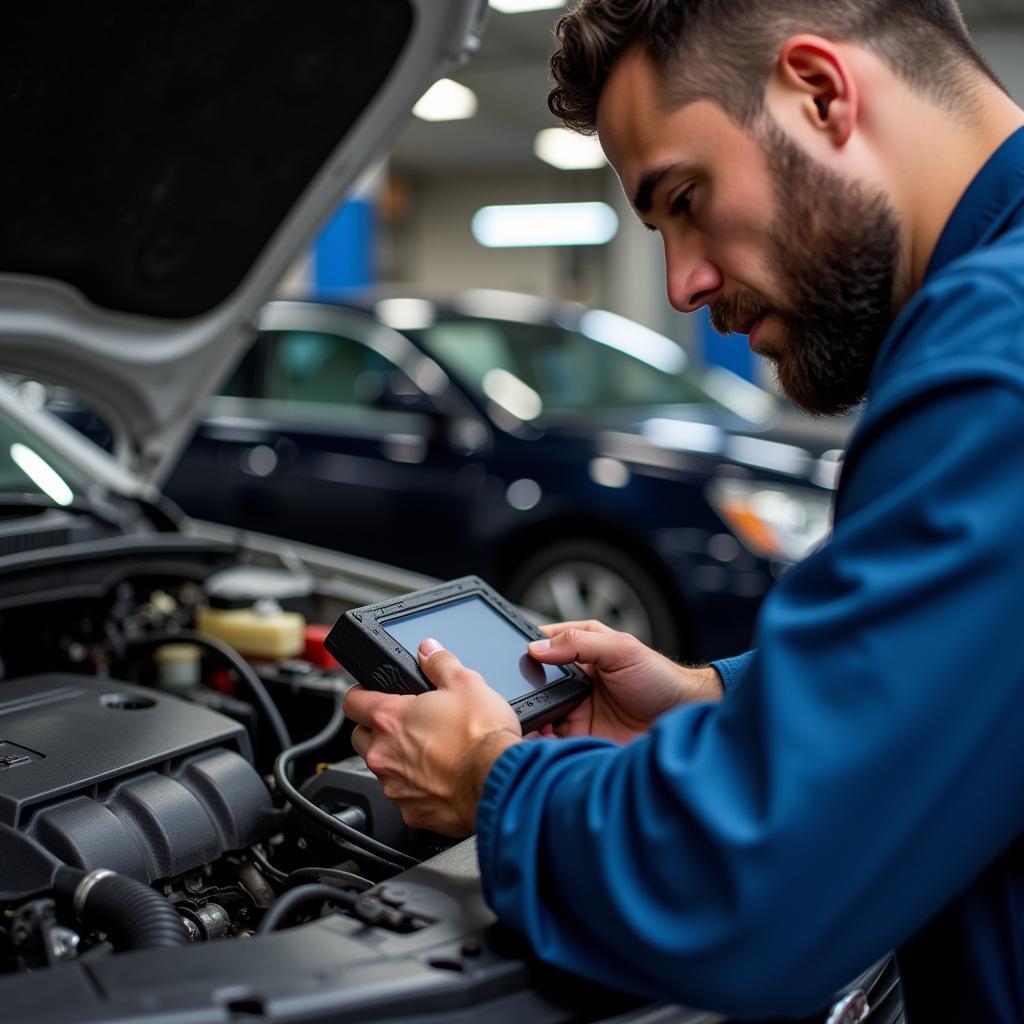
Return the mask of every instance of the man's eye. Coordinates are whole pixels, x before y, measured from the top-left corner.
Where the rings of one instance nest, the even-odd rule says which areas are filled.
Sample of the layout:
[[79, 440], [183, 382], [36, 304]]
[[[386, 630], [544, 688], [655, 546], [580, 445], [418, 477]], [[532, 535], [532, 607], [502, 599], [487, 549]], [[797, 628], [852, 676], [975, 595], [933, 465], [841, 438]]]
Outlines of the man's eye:
[[675, 216], [681, 213], [687, 212], [691, 209], [694, 190], [692, 187], [680, 193], [672, 202], [670, 206], [670, 215]]

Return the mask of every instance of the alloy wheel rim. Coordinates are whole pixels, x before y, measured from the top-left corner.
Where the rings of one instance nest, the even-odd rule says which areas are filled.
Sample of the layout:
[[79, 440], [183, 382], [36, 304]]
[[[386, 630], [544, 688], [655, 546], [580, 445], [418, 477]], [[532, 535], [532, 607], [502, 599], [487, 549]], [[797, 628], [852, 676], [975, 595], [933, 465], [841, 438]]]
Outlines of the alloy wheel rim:
[[552, 621], [570, 621], [595, 619], [615, 629], [630, 633], [649, 645], [653, 638], [653, 625], [645, 604], [637, 591], [623, 576], [605, 566], [593, 562], [577, 560], [556, 565], [540, 573], [523, 592], [520, 603]]

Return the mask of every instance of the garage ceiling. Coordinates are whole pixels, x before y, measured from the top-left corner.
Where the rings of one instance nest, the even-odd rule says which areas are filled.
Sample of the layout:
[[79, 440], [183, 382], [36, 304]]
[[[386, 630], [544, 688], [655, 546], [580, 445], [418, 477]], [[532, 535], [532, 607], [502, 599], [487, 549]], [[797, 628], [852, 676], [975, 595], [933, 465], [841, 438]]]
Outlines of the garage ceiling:
[[[469, 121], [432, 123], [411, 119], [394, 151], [394, 166], [409, 173], [429, 174], [508, 169], [543, 168], [531, 152], [536, 131], [556, 124], [545, 106], [548, 88], [547, 61], [553, 46], [553, 27], [559, 12], [554, 10], [508, 16], [492, 10], [480, 54], [452, 76], [475, 91], [479, 99], [479, 114]], [[1024, 3], [1020, 0], [961, 0], [964, 14], [973, 29], [1012, 24], [1024, 28]]]

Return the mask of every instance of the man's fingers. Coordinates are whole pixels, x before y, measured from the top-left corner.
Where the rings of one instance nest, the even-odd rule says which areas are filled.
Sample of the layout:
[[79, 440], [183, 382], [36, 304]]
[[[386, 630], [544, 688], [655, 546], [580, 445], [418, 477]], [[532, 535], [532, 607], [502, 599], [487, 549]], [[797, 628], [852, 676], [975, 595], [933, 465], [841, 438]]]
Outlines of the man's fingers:
[[395, 702], [401, 701], [403, 697], [398, 695], [369, 690], [357, 684], [346, 693], [343, 704], [346, 716], [351, 720], [361, 725], [372, 726], [374, 716]]
[[640, 658], [645, 649], [641, 643], [629, 634], [613, 632], [594, 632], [572, 626], [548, 639], [531, 642], [529, 646], [530, 653], [536, 660], [551, 664], [565, 664], [577, 662], [607, 670], [618, 669], [628, 666]]
[[366, 754], [372, 739], [372, 731], [364, 725], [357, 725], [354, 729], [351, 736], [351, 740], [353, 748], [357, 754], [365, 759]]
[[542, 625], [538, 628], [548, 637], [552, 637], [571, 629], [575, 629], [588, 632], [603, 633], [613, 633], [617, 631], [597, 620], [580, 620]]
[[478, 675], [465, 667], [456, 655], [442, 647], [438, 641], [430, 638], [420, 642], [418, 650], [419, 661], [425, 675], [440, 690], [465, 683], [470, 676], [478, 679]]

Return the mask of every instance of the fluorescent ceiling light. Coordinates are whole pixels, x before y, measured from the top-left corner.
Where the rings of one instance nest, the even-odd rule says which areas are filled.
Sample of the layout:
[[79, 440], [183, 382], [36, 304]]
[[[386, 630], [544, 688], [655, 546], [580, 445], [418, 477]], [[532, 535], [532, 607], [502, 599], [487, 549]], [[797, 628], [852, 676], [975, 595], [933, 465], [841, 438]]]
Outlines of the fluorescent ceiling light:
[[606, 203], [535, 204], [484, 207], [473, 216], [472, 233], [480, 244], [490, 248], [552, 246], [599, 245], [609, 242], [618, 232], [619, 221], [615, 211]]
[[450, 79], [440, 79], [425, 93], [413, 108], [413, 114], [423, 120], [433, 122], [468, 119], [473, 117], [477, 110], [477, 96], [472, 90]]
[[606, 165], [607, 160], [596, 136], [584, 136], [564, 128], [555, 127], [542, 130], [536, 135], [534, 143], [534, 152], [539, 159], [559, 169], [568, 170], [597, 169]]
[[564, 6], [564, 0], [490, 0], [490, 6], [500, 12], [508, 14], [523, 13], [533, 11], [556, 9]]
[[73, 493], [66, 483], [50, 465], [34, 451], [21, 443], [15, 443], [10, 446], [11, 458], [39, 489], [58, 505], [69, 506], [73, 500]]

